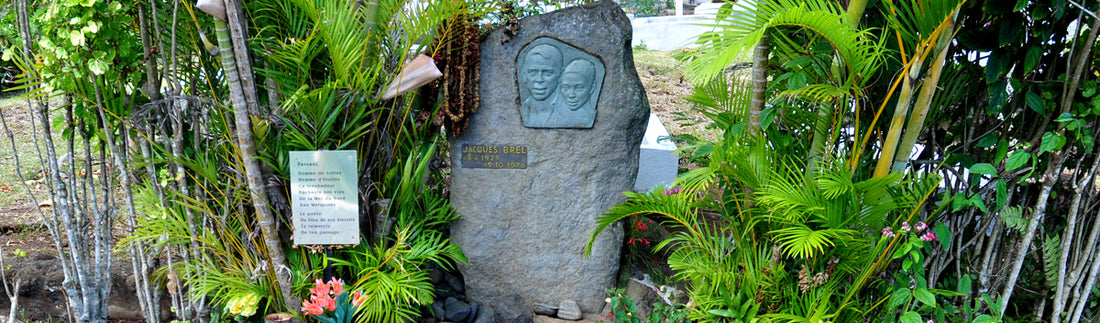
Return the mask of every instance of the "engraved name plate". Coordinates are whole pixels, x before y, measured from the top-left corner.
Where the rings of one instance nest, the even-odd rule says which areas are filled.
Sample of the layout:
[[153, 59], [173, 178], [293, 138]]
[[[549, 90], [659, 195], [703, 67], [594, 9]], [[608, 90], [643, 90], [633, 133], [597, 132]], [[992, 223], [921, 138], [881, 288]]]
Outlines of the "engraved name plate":
[[486, 145], [462, 144], [460, 164], [462, 168], [516, 169], [527, 169], [527, 147], [520, 145]]
[[294, 229], [293, 242], [297, 245], [354, 245], [360, 243], [357, 189], [357, 162], [355, 150], [348, 151], [293, 151], [289, 153], [290, 160], [289, 165], [290, 172], [291, 200]]

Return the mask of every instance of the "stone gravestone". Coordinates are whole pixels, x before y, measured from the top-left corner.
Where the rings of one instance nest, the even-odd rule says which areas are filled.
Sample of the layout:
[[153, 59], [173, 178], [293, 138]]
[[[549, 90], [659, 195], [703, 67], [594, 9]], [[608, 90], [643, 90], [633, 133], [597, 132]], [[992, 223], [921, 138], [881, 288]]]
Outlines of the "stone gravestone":
[[452, 228], [452, 238], [468, 257], [469, 265], [459, 266], [467, 282], [467, 295], [481, 304], [498, 305], [518, 295], [528, 307], [538, 303], [555, 304], [574, 299], [585, 313], [599, 313], [603, 308], [607, 289], [613, 287], [618, 270], [622, 231], [618, 225], [607, 229], [595, 240], [591, 256], [584, 258], [584, 247], [596, 225], [596, 218], [624, 199], [623, 192], [632, 190], [638, 167], [639, 146], [649, 117], [649, 104], [636, 72], [630, 46], [632, 29], [629, 20], [615, 2], [606, 1], [522, 19], [514, 36], [507, 37], [503, 28], [494, 29], [481, 45], [481, 106], [462, 136], [451, 140], [452, 175], [451, 201], [462, 217]]

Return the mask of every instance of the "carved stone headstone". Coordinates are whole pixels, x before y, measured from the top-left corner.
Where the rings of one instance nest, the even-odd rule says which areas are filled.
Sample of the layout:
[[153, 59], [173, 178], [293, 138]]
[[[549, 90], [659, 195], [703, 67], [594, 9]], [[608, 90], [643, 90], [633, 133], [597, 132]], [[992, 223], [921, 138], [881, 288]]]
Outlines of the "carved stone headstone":
[[622, 229], [616, 225], [603, 232], [594, 242], [591, 257], [584, 258], [584, 246], [596, 226], [596, 217], [624, 199], [622, 192], [631, 190], [637, 173], [639, 148], [649, 114], [649, 104], [636, 72], [630, 45], [632, 28], [628, 19], [615, 2], [605, 1], [522, 19], [514, 36], [508, 38], [502, 29], [493, 30], [481, 45], [481, 108], [471, 117], [464, 135], [451, 141], [452, 172], [451, 201], [462, 217], [452, 228], [452, 238], [468, 257], [469, 265], [459, 266], [467, 283], [467, 295], [481, 304], [495, 305], [509, 295], [518, 294], [529, 308], [537, 303], [558, 304], [567, 300], [575, 300], [584, 312], [599, 312], [603, 307], [607, 289], [613, 286], [618, 271]]

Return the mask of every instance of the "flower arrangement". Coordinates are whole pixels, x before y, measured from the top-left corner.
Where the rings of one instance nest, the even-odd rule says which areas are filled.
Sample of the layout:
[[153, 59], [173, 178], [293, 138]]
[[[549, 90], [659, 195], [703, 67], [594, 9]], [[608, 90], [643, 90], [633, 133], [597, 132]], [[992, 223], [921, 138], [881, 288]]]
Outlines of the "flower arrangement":
[[345, 292], [343, 280], [332, 278], [328, 283], [324, 283], [321, 279], [317, 279], [314, 284], [315, 288], [310, 289], [310, 299], [303, 302], [302, 312], [310, 315], [322, 323], [344, 323], [351, 322], [356, 309], [367, 299], [368, 295], [363, 295], [361, 291], [356, 291], [350, 296]]

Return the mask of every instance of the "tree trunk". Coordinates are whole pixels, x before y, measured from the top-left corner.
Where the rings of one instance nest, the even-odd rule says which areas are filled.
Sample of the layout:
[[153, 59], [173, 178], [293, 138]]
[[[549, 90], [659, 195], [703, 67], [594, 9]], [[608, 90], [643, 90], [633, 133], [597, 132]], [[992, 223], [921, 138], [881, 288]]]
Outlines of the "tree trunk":
[[274, 225], [274, 217], [265, 199], [267, 195], [259, 162], [256, 157], [254, 141], [252, 134], [251, 118], [236, 66], [234, 55], [234, 49], [230, 39], [229, 28], [225, 22], [215, 19], [220, 56], [230, 91], [230, 97], [234, 111], [237, 140], [253, 205], [257, 220], [260, 227], [271, 270], [275, 272], [286, 309], [297, 309], [301, 301], [292, 293], [291, 272], [286, 264], [286, 259]]
[[1051, 191], [1059, 177], [1062, 164], [1065, 159], [1064, 151], [1060, 151], [1052, 157], [1047, 169], [1044, 173], [1043, 178], [1043, 184], [1039, 195], [1035, 205], [1035, 211], [1030, 220], [1027, 228], [1018, 244], [1018, 248], [1011, 264], [1011, 270], [1006, 280], [1004, 288], [1001, 294], [1000, 307], [1001, 318], [1004, 314], [1004, 308], [1009, 302], [1013, 293], [1029, 248], [1035, 236], [1037, 230], [1045, 215]]
[[750, 129], [754, 132], [759, 133], [761, 127], [759, 118], [766, 104], [767, 74], [767, 67], [770, 48], [768, 43], [770, 36], [766, 33], [764, 33], [754, 50], [752, 73], [752, 91], [748, 114]]

